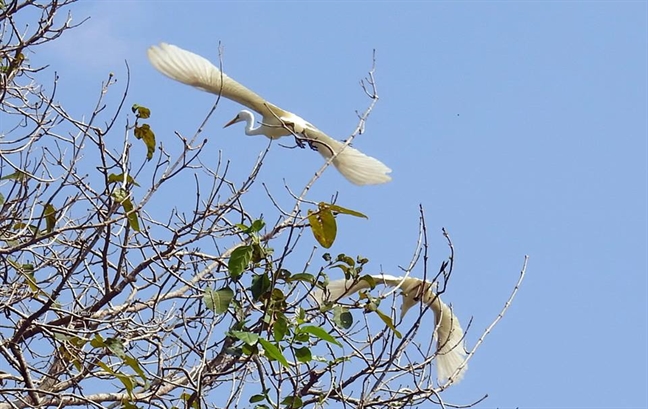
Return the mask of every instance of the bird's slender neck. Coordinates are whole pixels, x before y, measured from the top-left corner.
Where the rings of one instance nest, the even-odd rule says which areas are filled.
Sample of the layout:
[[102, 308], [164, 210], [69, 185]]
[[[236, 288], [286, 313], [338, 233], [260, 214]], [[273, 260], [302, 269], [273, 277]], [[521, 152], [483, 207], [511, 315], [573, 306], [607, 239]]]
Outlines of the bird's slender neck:
[[260, 135], [264, 134], [263, 129], [263, 125], [259, 125], [255, 127], [255, 121], [254, 114], [249, 111], [245, 110], [240, 112], [240, 116], [246, 123], [245, 134], [249, 136]]

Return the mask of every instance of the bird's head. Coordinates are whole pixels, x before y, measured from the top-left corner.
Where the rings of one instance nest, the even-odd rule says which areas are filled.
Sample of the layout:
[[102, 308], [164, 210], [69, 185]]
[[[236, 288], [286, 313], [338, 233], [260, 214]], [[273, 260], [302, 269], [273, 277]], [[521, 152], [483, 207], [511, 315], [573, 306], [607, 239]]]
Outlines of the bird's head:
[[230, 121], [224, 125], [224, 128], [228, 127], [236, 123], [246, 121], [250, 123], [253, 121], [253, 116], [251, 112], [246, 110], [242, 110]]

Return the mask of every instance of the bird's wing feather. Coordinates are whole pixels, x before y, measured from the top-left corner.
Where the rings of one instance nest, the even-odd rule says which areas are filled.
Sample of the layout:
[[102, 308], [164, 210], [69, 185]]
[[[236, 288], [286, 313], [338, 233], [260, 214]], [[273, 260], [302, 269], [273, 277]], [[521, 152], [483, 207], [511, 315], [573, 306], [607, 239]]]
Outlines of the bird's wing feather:
[[[418, 302], [422, 302], [430, 306], [434, 314], [436, 327], [434, 335], [437, 340], [437, 373], [439, 381], [444, 381], [452, 378], [452, 382], [457, 383], [462, 379], [468, 367], [466, 360], [467, 355], [464, 346], [464, 333], [458, 319], [449, 306], [444, 303], [432, 289], [433, 283], [413, 277], [397, 277], [389, 275], [371, 275], [375, 282], [391, 287], [401, 286], [403, 301], [403, 316], [411, 306]], [[312, 295], [321, 305], [326, 301], [334, 301], [342, 297], [350, 295], [362, 289], [370, 289], [370, 284], [366, 279], [355, 282], [342, 279], [331, 281], [328, 285], [326, 294], [318, 288], [313, 291]], [[423, 285], [423, 297], [417, 287]]]
[[315, 145], [319, 153], [327, 160], [331, 158], [334, 153], [339, 153], [332, 162], [336, 169], [349, 181], [357, 185], [369, 185], [386, 183], [392, 180], [389, 174], [392, 170], [377, 159], [366, 155], [354, 148], [349, 146], [345, 147], [343, 143], [330, 137], [315, 127], [309, 126], [303, 134], [308, 139], [316, 141]]
[[266, 101], [260, 96], [225, 74], [209, 61], [203, 57], [173, 45], [162, 43], [160, 45], [150, 47], [147, 52], [151, 64], [159, 71], [168, 77], [177, 81], [237, 102], [257, 112], [265, 117], [283, 116], [287, 112]]
[[[464, 347], [464, 333], [458, 319], [449, 306], [442, 302], [438, 295], [433, 294], [429, 297], [434, 299], [433, 301], [424, 299], [433, 310], [435, 317], [436, 324], [437, 352], [437, 369], [438, 378], [441, 382], [448, 380], [452, 377], [453, 382], [459, 382], [463, 377], [468, 368], [466, 361], [466, 351]], [[453, 377], [451, 376], [456, 372], [458, 373]]]

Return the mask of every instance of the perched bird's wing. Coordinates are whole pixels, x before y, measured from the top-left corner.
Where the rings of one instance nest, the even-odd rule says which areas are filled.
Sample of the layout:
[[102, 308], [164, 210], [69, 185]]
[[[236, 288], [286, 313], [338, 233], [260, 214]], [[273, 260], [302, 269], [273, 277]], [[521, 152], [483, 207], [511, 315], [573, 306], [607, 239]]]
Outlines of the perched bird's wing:
[[[406, 313], [411, 306], [421, 301], [432, 309], [435, 319], [435, 327], [434, 336], [437, 341], [437, 374], [440, 381], [452, 379], [454, 383], [458, 382], [463, 378], [468, 366], [466, 362], [466, 351], [464, 347], [464, 333], [458, 319], [449, 306], [442, 302], [439, 296], [432, 290], [433, 283], [413, 277], [398, 277], [387, 275], [372, 275], [373, 280], [378, 284], [383, 284], [389, 287], [399, 287], [402, 291], [402, 316]], [[327, 301], [333, 301], [361, 290], [370, 288], [369, 281], [361, 279], [355, 283], [343, 279], [332, 281], [328, 284], [326, 293], [318, 289], [313, 290], [312, 296], [321, 304]]]
[[444, 381], [450, 379], [453, 374], [457, 371], [457, 375], [452, 378], [453, 382], [459, 382], [463, 377], [468, 367], [466, 363], [466, 351], [464, 345], [464, 334], [458, 319], [455, 315], [450, 307], [441, 301], [440, 297], [434, 294], [434, 300], [429, 304], [433, 311], [435, 316], [435, 320], [437, 343], [437, 375], [439, 380]]
[[225, 74], [209, 61], [203, 57], [173, 45], [162, 43], [158, 46], [151, 46], [147, 52], [149, 60], [156, 69], [168, 77], [177, 81], [226, 98], [232, 100], [253, 110], [265, 117], [271, 118], [276, 116], [281, 117], [289, 113], [266, 101], [261, 97]]

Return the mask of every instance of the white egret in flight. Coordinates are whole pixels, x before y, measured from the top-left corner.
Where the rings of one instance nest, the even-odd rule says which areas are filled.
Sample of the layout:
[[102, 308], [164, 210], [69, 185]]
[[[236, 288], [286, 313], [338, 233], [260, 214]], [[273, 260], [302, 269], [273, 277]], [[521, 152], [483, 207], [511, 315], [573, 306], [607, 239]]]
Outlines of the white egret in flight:
[[[375, 284], [383, 284], [389, 287], [398, 287], [402, 292], [401, 318], [403, 317], [412, 306], [419, 302], [427, 304], [434, 313], [435, 323], [434, 336], [437, 341], [437, 373], [439, 381], [444, 381], [450, 379], [455, 383], [459, 382], [467, 369], [466, 356], [463, 339], [464, 333], [457, 318], [450, 307], [446, 305], [434, 291], [435, 285], [422, 279], [411, 277], [397, 277], [389, 275], [372, 275]], [[342, 279], [329, 282], [325, 292], [316, 287], [312, 295], [320, 305], [328, 301], [334, 302], [343, 297], [351, 295], [361, 290], [371, 288], [370, 282], [362, 278], [356, 281]]]
[[255, 127], [254, 113], [244, 109], [225, 127], [241, 121], [246, 121], [245, 135], [264, 135], [271, 139], [275, 139], [289, 135], [296, 135], [297, 142], [302, 146], [304, 141], [319, 152], [327, 160], [337, 153], [332, 163], [345, 178], [357, 185], [381, 184], [391, 180], [389, 174], [391, 169], [378, 160], [362, 153], [356, 149], [330, 137], [300, 117], [268, 102], [258, 95], [223, 73], [207, 59], [173, 45], [163, 43], [158, 46], [153, 46], [148, 49], [148, 57], [152, 65], [159, 71], [168, 77], [177, 81], [237, 102], [259, 113], [262, 117], [261, 124]]

